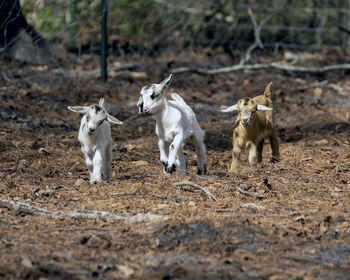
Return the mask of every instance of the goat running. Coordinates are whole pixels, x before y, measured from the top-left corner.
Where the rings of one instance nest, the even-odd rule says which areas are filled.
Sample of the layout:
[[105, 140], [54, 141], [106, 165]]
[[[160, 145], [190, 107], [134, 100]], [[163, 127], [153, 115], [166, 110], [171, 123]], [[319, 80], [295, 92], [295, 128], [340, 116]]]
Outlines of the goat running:
[[206, 174], [206, 149], [204, 143], [204, 132], [200, 127], [193, 111], [177, 93], [171, 93], [173, 100], [168, 101], [165, 90], [170, 84], [173, 77], [172, 74], [159, 84], [152, 84], [144, 86], [141, 90], [139, 100], [137, 104], [139, 110], [139, 114], [154, 114], [156, 119], [156, 133], [159, 138], [158, 144], [160, 152], [160, 158], [163, 168], [163, 173], [173, 173], [176, 169], [177, 165], [180, 170], [181, 174], [187, 175], [187, 160], [183, 153], [184, 144], [187, 139], [191, 140], [195, 146], [198, 161], [197, 166], [197, 172], [199, 175]]
[[238, 110], [239, 112], [234, 125], [236, 127], [233, 132], [233, 139], [232, 162], [229, 172], [235, 172], [239, 167], [239, 158], [241, 151], [244, 147], [248, 147], [250, 149], [249, 156], [249, 163], [253, 165], [262, 161], [262, 153], [265, 137], [268, 136], [269, 138], [272, 150], [272, 161], [274, 162], [279, 161], [280, 157], [279, 150], [279, 145], [275, 129], [273, 123], [273, 106], [271, 97], [272, 89], [272, 81], [266, 88], [263, 95], [261, 95], [251, 98], [246, 97], [241, 99], [235, 105], [220, 111], [225, 112], [230, 112]]
[[121, 121], [107, 113], [104, 107], [104, 98], [100, 98], [99, 105], [83, 106], [69, 106], [68, 109], [77, 113], [84, 114], [81, 121], [78, 137], [79, 142], [81, 143], [81, 147], [90, 175], [90, 184], [100, 183], [104, 180], [110, 180], [110, 173], [111, 149], [112, 143], [110, 123], [118, 124], [122, 124]]

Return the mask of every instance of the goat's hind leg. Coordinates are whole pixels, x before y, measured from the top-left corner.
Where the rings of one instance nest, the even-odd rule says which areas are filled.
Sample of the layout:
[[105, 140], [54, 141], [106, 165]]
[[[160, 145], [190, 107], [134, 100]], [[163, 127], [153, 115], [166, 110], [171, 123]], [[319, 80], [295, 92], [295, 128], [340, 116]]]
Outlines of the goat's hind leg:
[[187, 175], [187, 160], [184, 154], [183, 153], [183, 147], [181, 147], [178, 149], [178, 153], [176, 159], [176, 164], [179, 168], [180, 173], [183, 175]]
[[200, 175], [205, 175], [207, 174], [206, 159], [206, 148], [204, 142], [204, 137], [202, 136], [198, 136], [194, 135], [193, 138], [197, 156], [197, 174]]
[[110, 181], [111, 173], [111, 155], [112, 151], [111, 150], [111, 146], [109, 145], [108, 144], [105, 150], [105, 159], [103, 163], [102, 174], [102, 179], [104, 180], [108, 180], [108, 182]]
[[277, 137], [276, 132], [274, 128], [272, 128], [269, 134], [269, 138], [272, 151], [272, 156], [271, 160], [272, 162], [276, 162], [280, 161], [279, 144], [278, 138]]
[[265, 141], [266, 140], [262, 139], [258, 142], [257, 149], [257, 162], [260, 163], [262, 162], [262, 158], [263, 146]]
[[169, 143], [168, 143], [161, 139], [159, 139], [158, 144], [159, 149], [160, 153], [160, 160], [162, 165], [163, 171], [166, 175], [167, 173], [167, 171], [166, 170], [168, 166], [168, 162], [169, 148]]

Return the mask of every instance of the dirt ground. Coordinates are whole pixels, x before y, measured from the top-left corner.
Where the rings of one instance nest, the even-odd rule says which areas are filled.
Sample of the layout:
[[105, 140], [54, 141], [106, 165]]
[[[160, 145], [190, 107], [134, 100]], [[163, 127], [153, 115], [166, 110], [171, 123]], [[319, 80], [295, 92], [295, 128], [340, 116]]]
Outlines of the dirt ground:
[[[192, 145], [186, 146], [186, 154], [189, 160], [189, 176], [182, 176], [178, 173], [166, 177], [161, 170], [154, 117], [138, 117], [136, 105], [141, 87], [149, 82], [158, 82], [170, 72], [168, 57], [147, 59], [131, 74], [125, 71], [103, 83], [96, 77], [74, 77], [74, 73], [95, 69], [99, 62], [98, 57], [85, 55], [79, 59], [72, 55], [58, 60], [66, 72], [58, 71], [55, 65], [40, 67], [24, 65], [11, 61], [3, 61], [0, 82], [0, 199], [21, 202], [52, 211], [95, 210], [126, 216], [149, 213], [161, 215], [163, 219], [150, 222], [128, 222], [120, 220], [51, 218], [28, 214], [23, 211], [0, 208], [0, 278], [9, 279], [250, 279], [348, 279], [350, 272], [350, 93], [349, 72], [341, 71], [315, 75], [272, 70], [241, 72], [215, 76], [201, 76], [193, 74], [176, 75], [169, 91], [177, 91], [194, 110], [201, 126], [206, 132], [208, 176], [196, 176], [196, 159]], [[241, 158], [242, 166], [239, 174], [229, 174], [227, 170], [231, 160], [232, 132], [235, 115], [219, 112], [220, 105], [233, 105], [240, 97], [260, 95], [270, 80], [274, 82], [275, 121], [280, 141], [281, 162], [270, 163], [271, 150], [269, 144], [265, 145], [262, 165], [249, 166], [246, 151]], [[103, 96], [106, 100], [109, 112], [124, 122], [121, 126], [112, 126], [113, 148], [111, 184], [89, 185], [89, 178], [77, 138], [80, 116], [67, 110], [67, 106], [91, 104]], [[316, 65], [340, 61], [346, 63], [346, 58], [334, 54], [320, 56], [303, 64]], [[174, 183], [187, 180], [205, 187], [216, 197], [216, 201], [209, 200], [205, 193], [191, 187], [176, 187]], [[110, 63], [118, 61], [118, 57], [110, 57]], [[146, 72], [146, 77], [137, 72]]]

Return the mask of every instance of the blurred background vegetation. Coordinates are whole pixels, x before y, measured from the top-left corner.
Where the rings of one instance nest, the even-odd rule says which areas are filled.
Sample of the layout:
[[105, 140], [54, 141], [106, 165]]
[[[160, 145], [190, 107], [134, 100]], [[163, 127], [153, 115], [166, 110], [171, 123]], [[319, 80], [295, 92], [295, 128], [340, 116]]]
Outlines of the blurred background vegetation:
[[[186, 48], [199, 51], [204, 48], [216, 48], [221, 47], [230, 52], [236, 49], [246, 49], [254, 40], [254, 30], [247, 12], [247, 7], [251, 8], [258, 23], [270, 16], [261, 33], [261, 39], [266, 48], [276, 50], [281, 48], [294, 49], [318, 50], [329, 49], [342, 50], [347, 48], [348, 40], [346, 33], [339, 30], [339, 26], [349, 28], [349, 0], [276, 0], [258, 1], [222, 0], [115, 0], [108, 3], [108, 28], [109, 44], [112, 49], [119, 53], [152, 53], [162, 50], [176, 50]], [[68, 45], [69, 41], [69, 30], [73, 31], [74, 47], [78, 49], [93, 52], [99, 47], [100, 29], [100, 0], [20, 0], [22, 10], [28, 21], [45, 38]], [[72, 6], [75, 11], [73, 17], [76, 21], [72, 23]]]

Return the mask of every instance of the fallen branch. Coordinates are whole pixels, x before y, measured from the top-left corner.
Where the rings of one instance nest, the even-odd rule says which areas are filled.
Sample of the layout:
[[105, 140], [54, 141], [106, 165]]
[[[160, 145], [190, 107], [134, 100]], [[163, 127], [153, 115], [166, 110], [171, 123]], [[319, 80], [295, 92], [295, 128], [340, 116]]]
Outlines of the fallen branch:
[[216, 201], [217, 199], [204, 187], [198, 185], [192, 182], [187, 181], [183, 181], [183, 182], [174, 183], [174, 186], [181, 186], [179, 187], [186, 186], [190, 186], [201, 190], [206, 193], [209, 199], [209, 200]]
[[169, 218], [166, 216], [158, 215], [149, 213], [143, 214], [138, 214], [131, 216], [126, 216], [118, 215], [103, 211], [91, 211], [87, 210], [67, 211], [58, 211], [56, 212], [47, 210], [42, 208], [36, 207], [26, 203], [0, 199], [0, 208], [6, 208], [24, 213], [29, 214], [51, 218], [60, 218], [69, 217], [75, 219], [96, 219], [105, 221], [108, 220], [119, 220], [130, 223], [138, 222], [142, 222], [161, 221]]
[[297, 66], [285, 64], [278, 62], [273, 62], [271, 63], [245, 64], [241, 64], [213, 69], [182, 67], [172, 69], [172, 73], [176, 74], [185, 73], [194, 73], [204, 75], [212, 75], [228, 73], [237, 71], [246, 70], [252, 70], [267, 69], [271, 68], [288, 71], [297, 72], [324, 73], [325, 72], [339, 70], [350, 70], [350, 64], [336, 64], [324, 66], [316, 67], [311, 67]]
[[[140, 66], [140, 64], [138, 63], [126, 63], [124, 64], [117, 64], [113, 66], [108, 68], [107, 70], [110, 77], [116, 77], [118, 76], [129, 77], [137, 79], [139, 78], [142, 79], [146, 78], [147, 76], [145, 72], [142, 72], [130, 71]], [[69, 71], [64, 71], [63, 73], [63, 69], [56, 69], [50, 70], [54, 73], [62, 73], [66, 76], [68, 76], [74, 78], [90, 78], [99, 77], [101, 71], [99, 68], [97, 69], [82, 71], [77, 71], [73, 70]]]
[[249, 192], [242, 189], [238, 187], [237, 188], [237, 192], [248, 196], [259, 198], [267, 198], [267, 195], [255, 192]]

